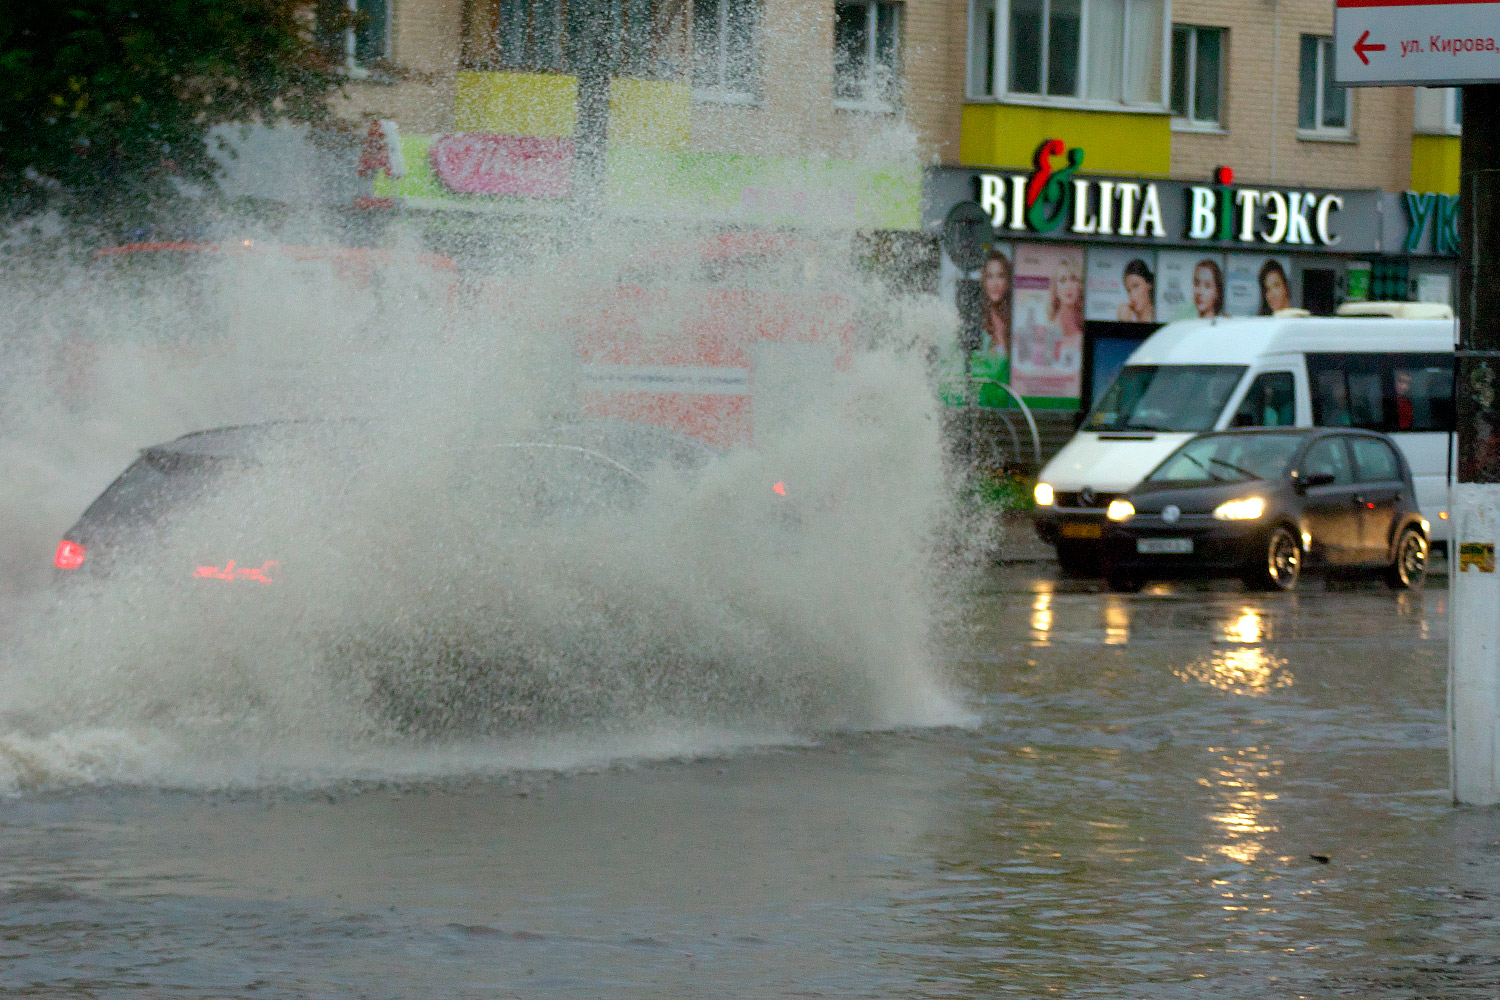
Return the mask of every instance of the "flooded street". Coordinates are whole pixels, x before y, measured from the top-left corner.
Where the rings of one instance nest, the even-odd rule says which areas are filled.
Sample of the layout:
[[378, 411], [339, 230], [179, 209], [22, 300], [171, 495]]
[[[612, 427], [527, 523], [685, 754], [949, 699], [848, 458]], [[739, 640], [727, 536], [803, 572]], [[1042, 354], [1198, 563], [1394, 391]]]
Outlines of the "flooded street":
[[1056, 582], [1045, 569], [995, 569], [954, 641], [951, 662], [974, 716], [973, 726], [838, 737], [811, 744], [557, 773], [530, 771], [464, 779], [219, 793], [97, 788], [12, 794], [0, 804], [0, 990], [23, 996], [335, 997], [657, 996], [1480, 997], [1500, 991], [1500, 814], [1449, 805], [1444, 717], [1447, 590], [1396, 596], [1374, 586], [1326, 590], [1316, 581], [1294, 598], [1160, 587], [1129, 598]]

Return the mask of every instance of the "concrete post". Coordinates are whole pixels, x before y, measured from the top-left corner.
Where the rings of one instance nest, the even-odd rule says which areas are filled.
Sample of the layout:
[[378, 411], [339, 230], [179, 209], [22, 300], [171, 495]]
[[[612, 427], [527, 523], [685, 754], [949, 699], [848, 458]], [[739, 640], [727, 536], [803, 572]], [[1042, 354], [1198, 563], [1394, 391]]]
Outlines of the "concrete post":
[[1452, 489], [1451, 576], [1449, 707], [1451, 789], [1455, 802], [1478, 805], [1500, 804], [1500, 574], [1495, 573], [1495, 549], [1500, 543], [1500, 367], [1500, 114], [1500, 85], [1471, 85], [1463, 88], [1458, 289], [1460, 336], [1455, 385], [1457, 424], [1457, 480]]

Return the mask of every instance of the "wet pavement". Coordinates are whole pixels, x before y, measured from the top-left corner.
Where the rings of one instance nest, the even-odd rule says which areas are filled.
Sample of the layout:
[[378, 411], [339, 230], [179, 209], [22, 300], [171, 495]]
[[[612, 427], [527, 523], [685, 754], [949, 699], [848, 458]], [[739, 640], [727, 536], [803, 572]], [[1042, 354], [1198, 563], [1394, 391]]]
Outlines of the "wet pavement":
[[973, 726], [833, 737], [803, 745], [566, 773], [528, 772], [473, 780], [213, 794], [113, 788], [23, 793], [0, 800], [0, 990], [14, 996], [241, 997], [772, 997], [1492, 997], [1500, 992], [1500, 813], [1449, 805], [1444, 720], [1447, 591], [1395, 595], [1378, 586], [1307, 587], [1294, 597], [1245, 594], [1233, 586], [1157, 587], [1126, 597], [1058, 581], [1045, 563], [995, 568], [950, 637], [949, 667], [974, 716]]

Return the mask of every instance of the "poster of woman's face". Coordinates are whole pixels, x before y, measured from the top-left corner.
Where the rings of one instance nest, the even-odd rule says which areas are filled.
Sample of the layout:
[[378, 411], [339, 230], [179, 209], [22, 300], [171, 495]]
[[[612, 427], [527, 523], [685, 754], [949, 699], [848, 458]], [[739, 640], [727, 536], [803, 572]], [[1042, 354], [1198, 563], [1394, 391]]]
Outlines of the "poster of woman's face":
[[979, 275], [983, 307], [983, 325], [984, 335], [980, 351], [1008, 358], [1010, 352], [1013, 292], [1013, 265], [1005, 248], [997, 247], [992, 249]]
[[1291, 266], [1288, 258], [1246, 254], [1230, 254], [1226, 259], [1226, 313], [1238, 317], [1268, 315], [1292, 305]]
[[1079, 390], [1084, 318], [1085, 286], [1084, 254], [1081, 248], [1063, 248], [1034, 244], [1017, 244], [1015, 251], [1011, 384], [1025, 397], [1077, 398]]
[[1090, 320], [1151, 323], [1156, 322], [1156, 251], [1124, 248], [1091, 248], [1088, 252], [1088, 276], [1086, 298], [1086, 318]]
[[1224, 261], [1221, 255], [1190, 251], [1159, 251], [1158, 256], [1158, 318], [1162, 321], [1220, 316], [1225, 314], [1225, 292]]

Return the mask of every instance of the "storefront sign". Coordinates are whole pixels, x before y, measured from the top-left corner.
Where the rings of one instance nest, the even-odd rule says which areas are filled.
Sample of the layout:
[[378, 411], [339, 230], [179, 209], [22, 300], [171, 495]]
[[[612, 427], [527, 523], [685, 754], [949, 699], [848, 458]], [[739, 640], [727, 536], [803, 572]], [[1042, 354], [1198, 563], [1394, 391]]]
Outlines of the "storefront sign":
[[1401, 206], [1407, 225], [1407, 232], [1403, 248], [1408, 253], [1417, 252], [1424, 242], [1424, 235], [1431, 230], [1430, 245], [1433, 253], [1440, 255], [1456, 255], [1459, 248], [1458, 218], [1459, 214], [1459, 198], [1455, 195], [1406, 191], [1401, 195]]
[[1087, 156], [1082, 148], [1068, 149], [1062, 140], [1052, 139], [1039, 146], [1030, 175], [977, 174], [977, 200], [997, 230], [1078, 236], [1107, 236], [1162, 240], [1169, 236], [1163, 209], [1163, 188], [1178, 187], [1185, 206], [1182, 230], [1177, 235], [1189, 243], [1212, 241], [1228, 243], [1334, 247], [1343, 239], [1336, 229], [1336, 216], [1344, 209], [1345, 197], [1334, 193], [1233, 186], [1233, 170], [1221, 166], [1212, 186], [1194, 185], [1185, 187], [1155, 181], [1097, 180], [1076, 176]]
[[569, 193], [575, 145], [571, 139], [479, 133], [457, 133], [439, 136], [430, 146], [429, 154], [434, 172], [441, 183], [456, 194], [521, 195], [535, 197], [564, 197]]

